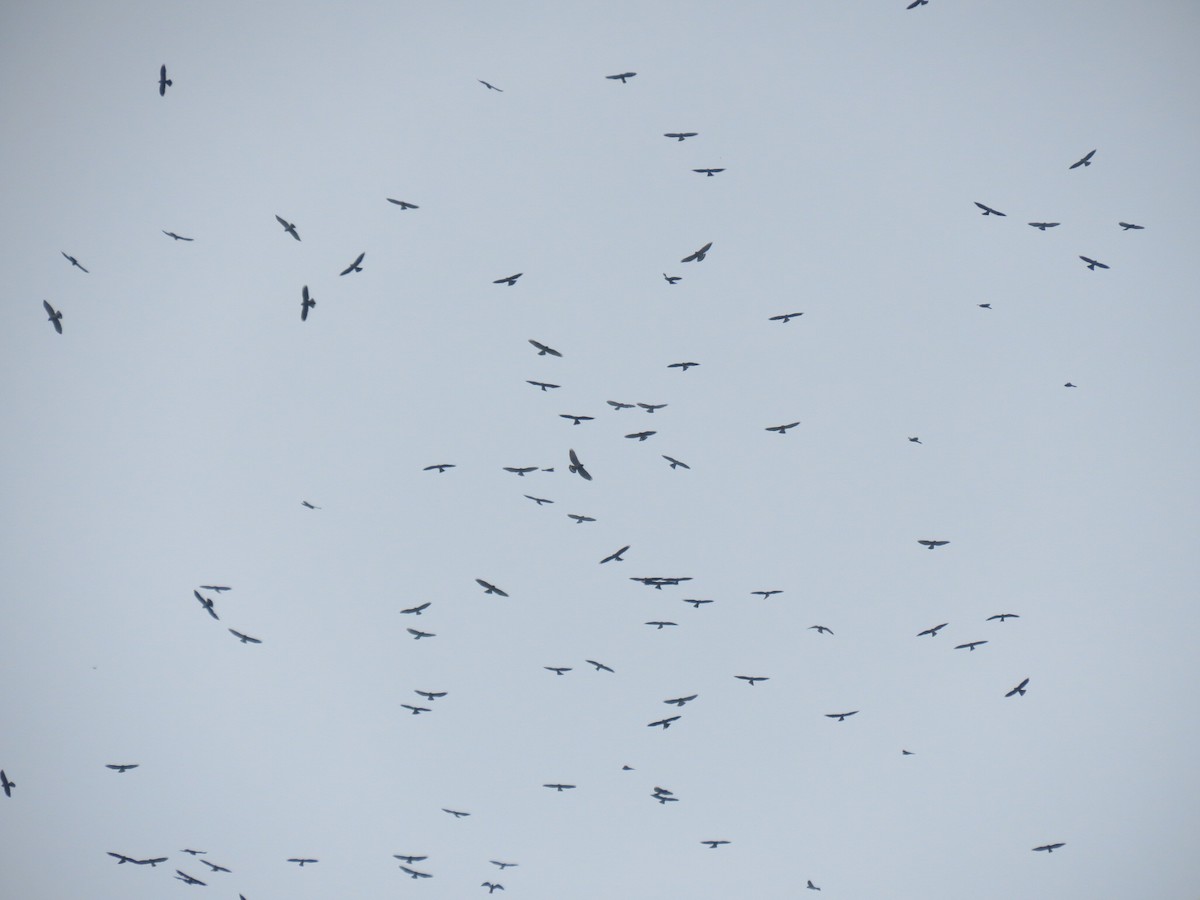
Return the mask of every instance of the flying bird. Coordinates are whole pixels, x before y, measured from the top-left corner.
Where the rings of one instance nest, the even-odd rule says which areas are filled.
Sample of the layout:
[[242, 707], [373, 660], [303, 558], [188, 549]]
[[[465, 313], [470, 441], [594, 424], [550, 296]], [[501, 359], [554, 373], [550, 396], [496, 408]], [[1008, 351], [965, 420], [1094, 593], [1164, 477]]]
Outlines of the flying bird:
[[414, 636], [414, 640], [419, 640], [422, 638], [426, 638], [436, 636], [435, 634], [422, 631], [410, 627], [405, 630]]
[[939, 625], [919, 632], [917, 636], [923, 636], [925, 635], [936, 636], [941, 629], [945, 627], [948, 623], [943, 623]]
[[536, 471], [538, 467], [534, 466], [532, 467], [503, 467], [504, 471], [514, 473], [523, 478], [527, 473]]
[[547, 504], [551, 504], [555, 501], [547, 499], [535, 497], [531, 495], [523, 495], [527, 498], [535, 501], [538, 506]]
[[1078, 387], [1072, 383], [1069, 382], [1064, 384], [1064, 387], [1071, 388], [1073, 388]]
[[385, 198], [391, 203], [400, 206], [402, 210], [411, 209], [418, 209], [419, 206], [408, 202], [391, 198]]
[[817, 630], [819, 634], [835, 634], [828, 627], [821, 625], [808, 626], [808, 630]]
[[769, 677], [761, 676], [752, 676], [736, 675], [735, 678], [746, 681], [752, 686], [756, 683], [754, 682], [769, 680]]
[[485, 589], [485, 594], [495, 594], [501, 597], [508, 597], [509, 595], [504, 591], [492, 584], [476, 577], [475, 582]]
[[[814, 884], [811, 880], [807, 880], [807, 884], [806, 885], [807, 889], [819, 891], [822, 890], [820, 887], [814, 885]], [[927, 0], [922, 0], [922, 2], [927, 2]]]
[[621, 548], [600, 561], [600, 564], [604, 564], [611, 561], [624, 561], [622, 554], [623, 554], [630, 549], [630, 545], [626, 545]]
[[781, 435], [785, 434], [790, 429], [797, 426], [801, 423], [797, 421], [792, 423], [776, 426], [767, 427], [764, 429], [770, 432], [775, 432]]
[[48, 301], [43, 300], [43, 306], [48, 315], [48, 319], [53, 325], [57, 333], [61, 335], [63, 331], [61, 320], [63, 316], [62, 312], [54, 309]]
[[504, 886], [502, 884], [489, 882], [486, 881], [480, 885], [489, 889], [489, 895], [496, 890], [504, 890]]
[[1079, 258], [1087, 263], [1087, 268], [1094, 271], [1097, 267], [1103, 269], [1109, 269], [1110, 266], [1085, 256], [1080, 255]]
[[538, 349], [538, 356], [544, 356], [548, 354], [552, 356], [561, 358], [562, 354], [558, 351], [544, 344], [530, 338], [528, 342]]
[[975, 205], [983, 211], [982, 215], [986, 216], [988, 215], [1005, 216], [1006, 214], [975, 201]]
[[587, 659], [586, 662], [594, 666], [596, 671], [605, 671], [613, 673], [615, 670], [608, 666], [595, 660]]
[[400, 704], [402, 708], [410, 710], [413, 715], [418, 715], [425, 712], [431, 712], [430, 708], [415, 706], [408, 704]]
[[107, 854], [117, 859], [119, 865], [128, 862], [137, 863], [136, 859], [120, 854], [109, 851]]
[[989, 303], [981, 303], [976, 305], [980, 308], [987, 309], [992, 309], [992, 305]]
[[205, 853], [208, 851], [201, 851], [193, 849], [184, 848], [181, 852], [187, 853], [193, 856], [197, 856]]
[[503, 89], [498, 88], [488, 82], [481, 79], [477, 79], [478, 82], [484, 85], [487, 89], [499, 92], [503, 92]]
[[431, 604], [431, 600], [414, 607], [400, 610], [401, 614], [410, 614], [421, 615], [425, 609], [427, 609]]
[[1034, 852], [1041, 851], [1045, 851], [1051, 853], [1056, 849], [1060, 848], [1065, 845], [1065, 842], [1059, 842], [1057, 843], [1047, 844], [1032, 848]]
[[988, 643], [988, 640], [980, 640], [957, 645], [956, 645], [954, 649], [967, 649], [972, 653], [976, 647]]
[[708, 177], [712, 177], [716, 174], [726, 170], [723, 168], [700, 168], [691, 170], [696, 173], [704, 174]]
[[669, 276], [665, 273], [663, 273], [663, 277], [670, 285], [674, 285], [681, 280], [682, 280], [682, 276]]
[[86, 273], [90, 271], [81, 265], [76, 258], [68, 254], [63, 251], [59, 252], [70, 262], [72, 266], [77, 268]]
[[290, 858], [286, 861], [296, 863], [302, 868], [305, 864], [318, 862], [318, 860], [313, 858]]
[[664, 731], [669, 728], [671, 724], [682, 717], [678, 715], [668, 717], [654, 722], [648, 723], [647, 727], [654, 727], [661, 726]]
[[679, 368], [685, 372], [691, 367], [698, 367], [700, 364], [696, 362], [678, 362], [680, 363], [669, 364], [667, 368]]
[[1015, 618], [1020, 617], [1019, 614], [1003, 613], [1005, 614], [998, 614], [987, 617], [987, 621], [998, 620], [1002, 622], [1009, 618]]
[[302, 306], [301, 317], [302, 321], [306, 321], [308, 317], [310, 309], [316, 307], [316, 301], [310, 295], [306, 284], [302, 290]]
[[777, 590], [754, 591], [750, 594], [756, 596], [761, 596], [766, 599], [773, 595], [782, 593], [784, 591], [776, 589]]
[[709, 242], [699, 249], [681, 260], [684, 263], [694, 261], [703, 261], [706, 257], [707, 253], [712, 246], [712, 242]]
[[550, 784], [543, 784], [543, 787], [553, 789], [559, 792], [571, 789], [575, 789], [577, 785], [570, 784], [552, 783]]
[[576, 514], [567, 514], [569, 518], [573, 519], [576, 524], [582, 524], [586, 522], [593, 522], [597, 520], [592, 517]]
[[561, 676], [568, 672], [574, 670], [570, 667], [556, 667], [544, 666], [543, 668], [550, 671], [554, 672], [556, 675]]
[[833, 718], [840, 722], [845, 720], [846, 718], [855, 714], [859, 711], [856, 710], [843, 713], [829, 714], [825, 714], [826, 717]]
[[698, 133], [692, 132], [687, 132], [685, 133], [663, 133], [665, 137], [676, 139], [679, 143], [690, 137], [694, 137], [698, 135]]
[[646, 622], [643, 624], [656, 626], [656, 630], [662, 630], [666, 626], [677, 626], [677, 623], [668, 621], [655, 620]]
[[627, 83], [627, 79], [635, 76], [638, 73], [632, 72], [627, 72], [619, 74], [604, 76], [610, 80], [619, 80], [623, 83]]
[[427, 856], [409, 856], [397, 854], [393, 854], [393, 857], [401, 861], [410, 865], [427, 859]]
[[906, 749], [902, 749], [902, 755], [905, 756], [909, 755], [913, 755], [915, 754], [911, 751], [907, 751]]
[[[915, 0], [906, 6], [906, 9], [910, 10], [923, 5], [927, 5], [928, 0]], [[812, 882], [809, 882], [810, 887]]]
[[186, 241], [190, 242], [195, 240], [193, 238], [181, 236], [173, 232], [169, 231], [163, 231], [163, 233], [171, 238], [176, 241]]
[[129, 860], [137, 865], [149, 865], [153, 868], [156, 868], [159, 863], [166, 862], [168, 858], [166, 857], [158, 857], [160, 858], [135, 859]]
[[639, 442], [643, 442], [658, 432], [655, 431], [643, 431], [625, 435], [626, 438], [632, 439], [636, 438]]
[[106, 764], [106, 767], [117, 772], [123, 773], [134, 768], [138, 768], [140, 764]]
[[669, 404], [648, 404], [639, 402], [636, 406], [643, 408], [647, 413], [651, 414], [659, 409], [664, 408]]
[[306, 500], [302, 500], [301, 503], [305, 508], [312, 510], [319, 510], [323, 508], [312, 504]]
[[559, 417], [572, 420], [572, 425], [578, 425], [585, 421], [592, 421], [594, 417], [582, 415], [560, 414]]
[[166, 88], [169, 86], [173, 86], [173, 81], [167, 77], [167, 73], [165, 64], [160, 66], [159, 89], [160, 97], [165, 96]]
[[660, 793], [656, 791], [651, 796], [663, 805], [669, 802], [678, 802], [679, 798], [671, 796], [669, 793]]
[[440, 698], [447, 696], [448, 692], [444, 691], [436, 692], [423, 691], [418, 689], [414, 689], [414, 692], [432, 702]]
[[453, 810], [445, 808], [442, 808], [442, 811], [452, 815], [456, 818], [460, 818], [465, 817], [471, 814], [467, 812]]
[[1074, 169], [1080, 167], [1080, 166], [1087, 167], [1091, 165], [1091, 159], [1097, 151], [1094, 149], [1089, 152], [1083, 157], [1069, 166], [1069, 169]]
[[236, 636], [243, 644], [251, 643], [254, 644], [261, 644], [262, 640], [250, 636], [233, 629], [229, 628], [229, 632]]
[[277, 214], [274, 216], [284, 229], [286, 233], [290, 234], [297, 242], [301, 240], [296, 227], [293, 223], [290, 223]]
[[493, 281], [494, 284], [506, 284], [509, 286], [514, 286], [518, 278], [520, 278], [523, 273], [516, 273], [516, 274], [502, 278]]
[[662, 455], [662, 457], [669, 462], [671, 468], [673, 469], [677, 468], [690, 469], [690, 466], [685, 463], [667, 455]]
[[918, 540], [917, 542], [921, 545], [925, 546], [927, 549], [932, 550], [937, 547], [945, 545], [950, 542], [946, 540]]
[[1133, 223], [1119, 222], [1119, 226], [1125, 231], [1134, 230], [1144, 230], [1145, 226], [1138, 225]]
[[493, 860], [488, 861], [493, 864], [498, 866], [502, 871], [508, 867], [515, 867], [519, 865], [519, 864], [505, 862]]
[[681, 598], [683, 602], [692, 604], [695, 609], [699, 609], [702, 604], [708, 604], [715, 601], [707, 599]]
[[1005, 694], [1005, 697], [1011, 697], [1015, 695], [1020, 695], [1024, 696], [1026, 693], [1026, 687], [1031, 679], [1027, 677], [1020, 682], [1017, 686], [1013, 688]]
[[782, 314], [770, 317], [769, 316], [769, 321], [778, 321], [784, 323], [788, 322], [792, 319], [803, 315], [803, 312], [794, 312], [796, 313]]
[[681, 707], [687, 703], [697, 699], [698, 695], [698, 694], [669, 699], [662, 701], [666, 704]]
[[444, 473], [449, 468], [457, 467], [453, 464], [435, 464], [423, 468], [423, 471], [427, 471], [436, 470], [440, 473]]
[[568, 468], [569, 473], [577, 474], [586, 481], [591, 481], [592, 477], [578, 457], [574, 450], [570, 448], [569, 453], [569, 458], [570, 462]]
[[232, 588], [228, 586], [206, 585], [201, 585], [199, 589], [209, 590], [217, 592], [226, 592], [232, 589]]
[[539, 387], [544, 392], [550, 389], [555, 389], [560, 387], [560, 385], [552, 384], [529, 380], [527, 380], [527, 383]]
[[194, 590], [193, 593], [196, 598], [212, 618], [219, 620], [219, 617], [215, 611], [212, 599], [203, 597], [199, 592]]
[[11, 789], [16, 786], [15, 782], [9, 780], [4, 770], [0, 769], [0, 789], [2, 789], [6, 797], [11, 797]]
[[199, 861], [209, 867], [212, 872], [222, 872], [231, 873], [230, 869], [217, 864], [215, 864], [205, 859], [200, 859]]
[[635, 408], [635, 404], [628, 404], [609, 400], [605, 402], [614, 408], [614, 410], [627, 409]]
[[189, 885], [195, 885], [206, 886], [206, 883], [185, 873], [180, 870], [176, 870], [176, 880], [180, 880]]
[[1049, 228], [1056, 227], [1061, 223], [1053, 222], [1030, 222], [1029, 225], [1038, 229], [1044, 232]]
[[346, 269], [339, 273], [342, 276], [355, 272], [359, 272], [363, 271], [361, 264], [365, 256], [365, 252], [361, 252], [358, 256]]
[[915, 443], [922, 444], [921, 440], [917, 437], [909, 436], [907, 441]]

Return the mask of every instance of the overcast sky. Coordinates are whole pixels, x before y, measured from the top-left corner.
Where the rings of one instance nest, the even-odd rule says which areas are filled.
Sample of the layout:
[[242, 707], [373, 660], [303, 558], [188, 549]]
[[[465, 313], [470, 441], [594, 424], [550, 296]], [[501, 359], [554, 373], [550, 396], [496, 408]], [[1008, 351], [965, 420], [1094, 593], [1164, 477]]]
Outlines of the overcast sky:
[[[793, 898], [812, 880], [828, 898], [1194, 898], [1200, 786], [1196, 765], [1197, 399], [1197, 6], [1183, 0], [935, 0], [908, 12], [903, 1], [518, 3], [22, 3], [0, 12], [4, 301], [0, 306], [3, 447], [0, 767], [16, 785], [0, 802], [0, 869], [13, 897], [159, 898], [193, 890], [231, 899], [483, 896], [490, 880], [512, 898]], [[107, 853], [169, 859], [159, 867], [119, 865]], [[391, 854], [428, 856], [410, 881]], [[631, 577], [687, 577], [658, 591]], [[205, 889], [171, 881], [177, 868], [208, 883]], [[570, 448], [593, 481], [567, 472]], [[233, 871], [213, 874], [183, 847]], [[41, 301], [63, 312], [58, 336]], [[318, 304], [300, 321], [305, 285]]]

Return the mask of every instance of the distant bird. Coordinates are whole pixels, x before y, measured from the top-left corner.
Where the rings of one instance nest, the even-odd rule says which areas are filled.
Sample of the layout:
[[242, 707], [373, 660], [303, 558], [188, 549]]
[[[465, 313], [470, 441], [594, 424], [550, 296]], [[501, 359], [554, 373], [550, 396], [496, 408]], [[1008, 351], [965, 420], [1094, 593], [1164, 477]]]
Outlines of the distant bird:
[[193, 856], [197, 856], [205, 853], [208, 851], [203, 851], [192, 849], [184, 848], [181, 852], [187, 853]]
[[135, 768], [139, 767], [140, 764], [106, 764], [106, 767], [117, 772], [122, 773]]
[[1071, 388], [1076, 388], [1077, 386], [1072, 383], [1069, 382], [1064, 384], [1064, 387]]
[[902, 755], [906, 756], [909, 755], [914, 755], [913, 752], [902, 749]]
[[656, 630], [661, 630], [667, 626], [677, 626], [676, 622], [656, 620], [646, 622], [643, 624], [656, 626]]
[[165, 96], [166, 88], [169, 86], [173, 86], [173, 81], [167, 77], [167, 73], [165, 63], [160, 68], [159, 89], [160, 97]]
[[596, 671], [606, 671], [612, 673], [616, 670], [604, 664], [588, 658], [584, 661], [594, 666]]
[[243, 644], [249, 643], [256, 644], [261, 644], [262, 640], [250, 636], [230, 628], [229, 627], [229, 632], [236, 636]]
[[698, 133], [692, 132], [687, 132], [685, 133], [663, 133], [665, 137], [676, 139], [679, 143], [690, 137], [694, 137], [698, 135]]
[[669, 462], [671, 468], [673, 469], [677, 468], [690, 469], [690, 466], [685, 463], [667, 455], [662, 455], [662, 457]]
[[539, 506], [547, 504], [551, 504], [555, 501], [547, 499], [535, 497], [531, 495], [523, 495], [528, 499], [533, 500]]
[[692, 367], [698, 367], [700, 364], [696, 362], [678, 362], [680, 363], [669, 364], [667, 368], [679, 368], [685, 372]]
[[704, 840], [700, 843], [707, 845], [712, 849], [716, 849], [718, 846], [728, 844], [731, 842], [727, 840]]
[[432, 702], [440, 698], [447, 696], [448, 692], [444, 691], [436, 692], [423, 691], [418, 689], [414, 689], [414, 692]]
[[759, 681], [769, 680], [769, 677], [759, 676], [752, 676], [736, 675], [735, 678], [746, 681], [752, 686]]
[[200, 859], [199, 861], [209, 867], [212, 872], [222, 872], [231, 873], [230, 869], [211, 862], [205, 859]]
[[661, 804], [664, 805], [669, 802], [678, 802], [679, 798], [671, 796], [669, 794], [654, 792], [651, 796]]
[[63, 316], [62, 312], [54, 309], [48, 301], [43, 300], [43, 306], [48, 315], [48, 319], [53, 325], [57, 333], [61, 335], [63, 331], [61, 320]]
[[629, 404], [610, 400], [605, 402], [615, 409], [613, 410], [628, 409], [635, 408], [635, 404]]
[[819, 634], [835, 634], [828, 627], [821, 625], [808, 626], [808, 630], [817, 630]]
[[712, 242], [709, 242], [699, 249], [681, 260], [684, 263], [694, 261], [703, 261], [706, 257], [707, 253], [712, 246]]
[[1053, 222], [1030, 222], [1029, 225], [1038, 229], [1043, 232], [1052, 227], [1056, 227], [1061, 223]]
[[726, 170], [723, 168], [704, 168], [700, 169], [693, 169], [692, 171], [696, 173], [704, 174], [708, 177], [712, 177], [716, 174]]
[[16, 786], [15, 782], [9, 780], [4, 770], [0, 769], [0, 789], [2, 789], [6, 797], [11, 797], [11, 789]]
[[510, 472], [516, 474], [521, 477], [524, 477], [527, 473], [536, 471], [538, 467], [534, 466], [530, 467], [503, 467], [504, 471]]
[[471, 814], [467, 812], [453, 810], [445, 808], [442, 808], [442, 811], [452, 815], [456, 818], [460, 818], [465, 817]]
[[944, 546], [950, 542], [946, 540], [927, 540], [924, 539], [916, 541], [921, 545], [925, 546], [927, 549], [932, 550], [940, 546]]
[[594, 417], [582, 415], [560, 414], [559, 417], [572, 420], [572, 425], [578, 425], [585, 421], [592, 421]]
[[302, 500], [301, 505], [308, 509], [313, 510], [319, 510], [323, 508], [312, 504], [306, 500]]
[[543, 787], [553, 789], [560, 792], [571, 789], [575, 789], [576, 785], [571, 784], [551, 783], [549, 784], [543, 784]]
[[484, 85], [487, 89], [499, 92], [503, 92], [503, 89], [498, 88], [488, 82], [481, 79], [477, 79], [478, 82]]
[[659, 409], [664, 408], [669, 404], [649, 404], [638, 402], [637, 406], [644, 409], [647, 413], [652, 414]]
[[136, 863], [137, 860], [127, 856], [109, 851], [107, 854], [117, 859], [119, 865], [128, 862]]
[[206, 883], [185, 873], [180, 870], [176, 870], [176, 880], [180, 880], [189, 885], [197, 885], [206, 886]]
[[455, 464], [435, 464], [423, 468], [423, 471], [427, 471], [436, 470], [440, 473], [444, 473], [449, 468], [457, 467]]
[[1119, 226], [1125, 231], [1134, 230], [1144, 230], [1145, 226], [1138, 225], [1133, 223], [1119, 222]]
[[769, 321], [777, 321], [785, 323], [790, 321], [792, 319], [803, 315], [803, 312], [794, 312], [796, 313], [783, 314], [769, 317]]
[[518, 866], [519, 864], [505, 862], [493, 860], [489, 860], [489, 862], [499, 867], [503, 871], [505, 868]]
[[418, 209], [419, 206], [408, 202], [391, 198], [385, 198], [391, 203], [400, 206], [402, 210], [413, 209]]
[[578, 457], [573, 449], [569, 449], [569, 456], [570, 463], [567, 470], [571, 473], [577, 474], [586, 481], [591, 481], [592, 477]]
[[967, 649], [972, 653], [976, 647], [988, 643], [988, 640], [979, 640], [958, 645], [953, 649]]
[[856, 710], [843, 713], [829, 714], [825, 714], [826, 717], [833, 718], [840, 722], [845, 720], [846, 718], [855, 714], [859, 711]]
[[1018, 685], [1006, 693], [1005, 697], [1011, 697], [1015, 695], [1020, 695], [1024, 696], [1026, 693], [1026, 687], [1030, 680], [1028, 677], [1021, 681]]
[[917, 437], [909, 436], [907, 441], [915, 443], [922, 444], [921, 440]]
[[987, 309], [992, 309], [991, 303], [981, 303], [976, 305], [980, 308]]
[[414, 636], [414, 640], [419, 640], [422, 638], [426, 638], [436, 636], [436, 634], [424, 632], [410, 627], [405, 630]]
[[352, 272], [359, 272], [363, 271], [361, 264], [365, 256], [365, 252], [361, 252], [358, 256], [346, 269], [339, 273], [341, 277]]
[[949, 623], [943, 623], [939, 625], [919, 632], [917, 636], [923, 636], [925, 635], [936, 636], [941, 629], [945, 627]]
[[998, 614], [987, 617], [987, 621], [998, 620], [1002, 622], [1009, 618], [1015, 618], [1020, 617], [1019, 614], [1003, 613], [1005, 614]]
[[502, 278], [493, 281], [494, 284], [506, 284], [509, 286], [514, 286], [518, 278], [520, 278], [523, 273], [516, 273], [516, 274]]
[[[915, 0], [906, 6], [906, 9], [910, 10], [915, 8], [919, 6], [927, 5], [928, 0]], [[812, 882], [809, 882], [810, 887]]]
[[658, 432], [654, 431], [642, 431], [637, 433], [626, 434], [624, 438], [632, 439], [636, 439], [640, 442], [643, 442]]
[[630, 549], [630, 545], [626, 545], [621, 548], [600, 561], [600, 564], [604, 564], [611, 561], [624, 561], [622, 554], [623, 554]]
[[212, 599], [203, 597], [199, 592], [194, 590], [193, 594], [203, 607], [214, 620], [219, 620], [219, 617], [215, 611]]
[[663, 273], [663, 277], [670, 285], [674, 285], [681, 280], [682, 280], [682, 276], [669, 276], [665, 273]]
[[1080, 255], [1079, 258], [1087, 263], [1087, 268], [1094, 271], [1097, 267], [1103, 269], [1109, 269], [1110, 266], [1085, 256]]
[[290, 223], [277, 214], [274, 216], [284, 229], [286, 233], [290, 234], [297, 241], [301, 240], [296, 227], [293, 223]]
[[775, 588], [774, 590], [752, 591], [750, 595], [757, 596], [761, 596], [765, 599], [769, 598], [770, 596], [782, 593], [783, 591]]
[[797, 421], [792, 423], [776, 426], [767, 427], [764, 429], [770, 432], [775, 432], [781, 435], [785, 434], [790, 429], [797, 426], [801, 423]]
[[695, 694], [687, 696], [669, 699], [662, 701], [666, 704], [681, 707], [687, 703], [697, 699], [698, 694]]
[[173, 232], [169, 231], [163, 231], [163, 233], [171, 238], [176, 241], [181, 241], [179, 240], [190, 242], [195, 240], [193, 238], [181, 236]]
[[647, 727], [656, 727], [660, 726], [665, 730], [669, 728], [671, 724], [682, 717], [678, 715], [668, 717], [654, 722], [648, 723]]
[[306, 321], [309, 314], [309, 310], [316, 306], [316, 301], [310, 295], [306, 284], [302, 290], [302, 308], [301, 315], [302, 321]]
[[593, 522], [597, 519], [588, 516], [576, 514], [568, 514], [568, 517], [574, 520], [578, 524], [582, 524], [586, 522]]
[[550, 389], [555, 389], [560, 387], [560, 385], [552, 384], [529, 380], [527, 380], [527, 383], [539, 387], [544, 392]]
[[408, 704], [400, 704], [402, 708], [410, 710], [412, 715], [418, 715], [427, 712], [431, 712], [430, 708], [416, 706]]
[[489, 895], [496, 890], [504, 890], [504, 886], [502, 884], [489, 882], [486, 881], [480, 885], [489, 889]]
[[692, 604], [694, 608], [699, 609], [702, 604], [708, 604], [715, 601], [707, 599], [681, 598], [683, 602]]
[[1034, 852], [1041, 851], [1045, 851], [1051, 853], [1056, 849], [1065, 846], [1065, 842], [1060, 842], [1056, 843], [1048, 844], [1032, 848]]
[[421, 615], [425, 609], [426, 609], [431, 605], [431, 601], [426, 602], [414, 607], [403, 609], [399, 612], [403, 614], [410, 614]]
[[399, 868], [415, 880], [419, 878], [429, 878], [433, 876], [429, 873], [422, 872], [401, 864]]
[[232, 589], [232, 588], [228, 586], [206, 585], [201, 585], [200, 589], [218, 592], [226, 592]]
[[556, 675], [561, 676], [568, 672], [573, 670], [572, 667], [556, 667], [544, 666], [543, 668], [550, 671], [554, 672]]
[[63, 251], [59, 252], [70, 262], [72, 266], [77, 268], [86, 273], [90, 271], [81, 265], [76, 258], [68, 254]]
[[562, 354], [558, 351], [544, 344], [532, 339], [529, 339], [529, 343], [539, 350], [538, 355], [543, 356], [548, 354], [552, 356], [561, 358]]
[[635, 76], [638, 73], [632, 72], [627, 72], [619, 74], [604, 76], [610, 80], [619, 80], [623, 83], [627, 83], [627, 79]]
[[659, 795], [659, 794], [668, 796], [673, 795], [673, 791], [660, 787], [656, 786], [653, 790], [654, 794]]
[[[807, 889], [819, 891], [822, 890], [820, 887], [814, 885], [811, 880], [807, 880]], [[921, 0], [921, 2], [927, 2], [927, 0]]]
[[397, 854], [393, 854], [393, 857], [407, 864], [411, 865], [429, 858], [426, 856], [410, 856]]
[[1069, 166], [1069, 169], [1074, 169], [1080, 167], [1080, 166], [1087, 167], [1091, 165], [1091, 159], [1097, 151], [1094, 149], [1089, 152], [1083, 157]]
[[984, 212], [981, 214], [985, 216], [989, 215], [1005, 216], [1006, 214], [978, 202], [973, 203]]

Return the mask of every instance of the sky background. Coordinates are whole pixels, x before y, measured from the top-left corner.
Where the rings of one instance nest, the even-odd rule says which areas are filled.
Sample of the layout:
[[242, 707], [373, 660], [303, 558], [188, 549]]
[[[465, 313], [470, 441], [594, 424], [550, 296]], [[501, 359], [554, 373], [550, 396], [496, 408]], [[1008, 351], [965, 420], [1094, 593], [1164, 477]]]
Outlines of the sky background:
[[[1196, 765], [1196, 404], [1197, 7], [1193, 3], [1048, 0], [759, 2], [514, 3], [10, 3], [0, 15], [4, 299], [0, 306], [3, 445], [0, 765], [18, 786], [0, 802], [0, 869], [12, 897], [174, 897], [176, 867], [209, 883], [204, 896], [252, 899], [482, 895], [488, 879], [514, 898], [796, 898], [808, 879], [839, 898], [1196, 897], [1200, 786]], [[199, 584], [231, 585], [212, 621], [191, 594]], [[392, 854], [427, 855], [420, 883], [400, 873]], [[160, 868], [117, 866], [106, 852], [170, 858]], [[690, 576], [658, 592], [630, 577]], [[449, 692], [415, 717], [416, 689]], [[45, 321], [43, 298], [64, 312], [62, 337]], [[604, 401], [668, 403], [652, 416]], [[184, 846], [234, 871], [211, 875]], [[566, 472], [572, 447], [595, 480]], [[498, 584], [510, 597], [485, 596], [476, 577]], [[299, 321], [303, 285], [319, 304]], [[554, 467], [518, 479], [503, 466]], [[711, 240], [706, 261], [678, 261]], [[362, 251], [364, 272], [337, 276]], [[681, 713], [666, 733], [645, 723]], [[160, 63], [175, 83], [157, 95]], [[697, 692], [681, 711], [661, 701]], [[597, 563], [628, 543], [625, 562]], [[564, 354], [538, 357], [530, 338]], [[763, 429], [800, 420], [783, 438]], [[1095, 147], [1092, 167], [1067, 167]]]

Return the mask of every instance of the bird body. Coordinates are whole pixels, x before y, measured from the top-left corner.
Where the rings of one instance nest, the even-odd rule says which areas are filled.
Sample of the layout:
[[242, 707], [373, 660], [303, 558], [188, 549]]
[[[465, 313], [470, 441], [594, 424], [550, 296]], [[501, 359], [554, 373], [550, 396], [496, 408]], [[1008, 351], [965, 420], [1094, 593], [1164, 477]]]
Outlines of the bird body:
[[801, 421], [797, 421], [788, 424], [766, 427], [765, 430], [777, 433], [781, 435], [786, 434], [787, 431], [799, 425]]
[[613, 673], [614, 669], [602, 663], [591, 659], [587, 659], [586, 662], [594, 666], [597, 671], [605, 671]]
[[831, 714], [825, 714], [826, 717], [833, 718], [840, 722], [845, 720], [848, 717], [857, 714], [858, 710], [843, 713]]
[[1108, 265], [1088, 257], [1081, 255], [1078, 257], [1087, 264], [1087, 268], [1094, 271], [1096, 268], [1105, 269], [1110, 269]]
[[592, 477], [578, 457], [574, 450], [570, 448], [569, 453], [569, 463], [568, 470], [570, 473], [577, 474], [586, 481], [592, 481]]
[[716, 174], [726, 170], [723, 168], [700, 168], [691, 170], [696, 173], [704, 174], [708, 177], [712, 177]]
[[241, 643], [245, 644], [249, 643], [254, 644], [261, 644], [262, 640], [250, 636], [229, 627], [229, 632], [236, 636]]
[[302, 321], [306, 321], [310, 310], [316, 306], [316, 301], [310, 295], [306, 284], [302, 290], [302, 304], [301, 317]]
[[976, 647], [988, 643], [988, 640], [980, 640], [957, 645], [956, 645], [955, 649], [967, 649], [972, 653]]
[[946, 540], [933, 540], [924, 539], [916, 541], [930, 550], [937, 548], [935, 547], [944, 546], [950, 542]]
[[539, 356], [544, 356], [548, 354], [552, 356], [561, 358], [562, 354], [558, 351], [544, 344], [532, 339], [528, 339], [530, 344], [537, 348]]
[[939, 625], [919, 632], [917, 636], [922, 636], [927, 635], [932, 636], [936, 636], [941, 629], [945, 627], [948, 623], [943, 623]]
[[415, 204], [409, 203], [408, 202], [391, 198], [385, 198], [391, 203], [400, 206], [402, 210], [413, 209], [417, 209], [420, 207]]
[[195, 240], [193, 238], [181, 236], [173, 232], [169, 231], [163, 231], [163, 233], [171, 238], [176, 241], [181, 241], [179, 240], [190, 242]]
[[665, 137], [676, 139], [678, 143], [681, 142], [688, 138], [697, 136], [699, 133], [691, 132], [681, 133], [675, 132], [677, 133], [663, 133]]
[[173, 81], [167, 77], [167, 71], [164, 63], [160, 68], [159, 89], [160, 97], [165, 96], [166, 88], [169, 86], [173, 86]]
[[648, 723], [647, 727], [656, 727], [660, 726], [665, 730], [669, 728], [671, 724], [682, 717], [678, 715], [676, 715]]
[[75, 257], [69, 255], [64, 251], [60, 251], [65, 258], [70, 262], [72, 266], [77, 268], [86, 273], [90, 271], [82, 266]]
[[123, 773], [127, 771], [138, 767], [140, 764], [106, 764], [106, 767], [119, 773]]

